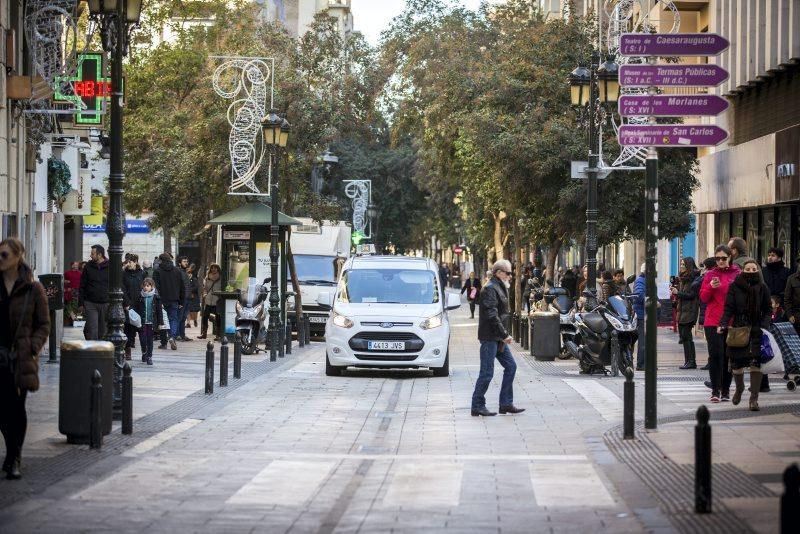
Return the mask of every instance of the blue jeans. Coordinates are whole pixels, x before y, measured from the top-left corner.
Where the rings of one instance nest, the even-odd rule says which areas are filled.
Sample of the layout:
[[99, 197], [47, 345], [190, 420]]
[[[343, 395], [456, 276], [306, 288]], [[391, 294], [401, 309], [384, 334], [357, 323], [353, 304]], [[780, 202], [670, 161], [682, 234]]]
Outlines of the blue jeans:
[[177, 336], [178, 328], [181, 314], [179, 308], [179, 304], [176, 302], [170, 302], [163, 305], [166, 310], [167, 315], [169, 323], [169, 337], [174, 338]]
[[185, 331], [186, 321], [188, 317], [189, 313], [189, 307], [187, 302], [179, 311], [179, 322], [177, 330], [177, 337], [185, 337]]
[[499, 406], [508, 406], [513, 405], [513, 381], [516, 370], [516, 364], [508, 345], [504, 343], [502, 351], [498, 353], [498, 341], [481, 341], [480, 352], [480, 371], [472, 398], [472, 410], [478, 410], [486, 407], [485, 394], [492, 380], [494, 371], [494, 363], [495, 357], [504, 369], [499, 401]]

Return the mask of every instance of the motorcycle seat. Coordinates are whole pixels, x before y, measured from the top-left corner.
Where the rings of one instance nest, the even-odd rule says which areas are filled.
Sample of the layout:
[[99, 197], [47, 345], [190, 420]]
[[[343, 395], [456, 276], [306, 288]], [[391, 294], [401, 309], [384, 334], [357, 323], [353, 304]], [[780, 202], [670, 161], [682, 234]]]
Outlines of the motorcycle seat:
[[607, 326], [604, 317], [600, 313], [596, 312], [591, 312], [583, 315], [582, 319], [585, 324], [594, 332], [599, 333], [605, 331]]

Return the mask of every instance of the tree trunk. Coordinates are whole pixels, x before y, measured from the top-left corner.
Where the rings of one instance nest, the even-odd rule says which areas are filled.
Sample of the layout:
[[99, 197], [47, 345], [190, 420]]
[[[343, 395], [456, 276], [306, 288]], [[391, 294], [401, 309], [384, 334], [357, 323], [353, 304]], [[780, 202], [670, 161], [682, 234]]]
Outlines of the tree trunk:
[[287, 240], [287, 263], [292, 285], [292, 289], [295, 294], [294, 298], [295, 306], [296, 321], [299, 321], [303, 316], [302, 297], [297, 276], [293, 253], [291, 247], [291, 227], [288, 227], [287, 232], [288, 233]]
[[[521, 312], [523, 305], [522, 300], [522, 290], [520, 282], [522, 277], [522, 272], [523, 264], [518, 262], [515, 271], [514, 269], [515, 275], [512, 280], [514, 295], [514, 311], [518, 313]], [[512, 220], [511, 229], [516, 254], [511, 255], [511, 257], [519, 258], [521, 249], [519, 246], [520, 241], [519, 228], [516, 220]]]
[[555, 283], [556, 265], [556, 261], [562, 244], [560, 240], [554, 240], [549, 243], [549, 248], [547, 256], [546, 264], [546, 268], [552, 282]]
[[164, 252], [172, 253], [172, 234], [171, 229], [167, 227], [163, 227], [162, 230], [163, 234], [163, 238]]
[[505, 259], [504, 250], [505, 241], [503, 234], [503, 221], [507, 216], [505, 211], [502, 210], [493, 215], [494, 221], [494, 226], [493, 241], [496, 260]]

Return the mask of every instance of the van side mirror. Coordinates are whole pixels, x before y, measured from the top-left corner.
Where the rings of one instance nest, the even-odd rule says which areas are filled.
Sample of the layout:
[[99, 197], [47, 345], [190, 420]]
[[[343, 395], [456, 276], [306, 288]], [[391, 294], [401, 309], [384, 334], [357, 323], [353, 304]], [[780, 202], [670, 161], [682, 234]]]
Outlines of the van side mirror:
[[333, 302], [334, 296], [332, 293], [325, 291], [319, 293], [317, 297], [316, 302], [324, 311], [330, 311], [333, 307]]
[[451, 310], [459, 308], [461, 304], [461, 299], [460, 294], [454, 293], [446, 293], [446, 309]]

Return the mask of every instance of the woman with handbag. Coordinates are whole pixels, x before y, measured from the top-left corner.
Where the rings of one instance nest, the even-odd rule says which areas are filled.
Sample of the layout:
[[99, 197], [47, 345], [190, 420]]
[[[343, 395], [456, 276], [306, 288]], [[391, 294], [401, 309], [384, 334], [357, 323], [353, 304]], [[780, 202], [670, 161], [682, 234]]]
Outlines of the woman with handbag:
[[[749, 406], [751, 411], [759, 411], [758, 400], [762, 377], [761, 368], [761, 358], [762, 328], [768, 328], [771, 318], [770, 291], [762, 279], [757, 261], [750, 259], [743, 264], [743, 270], [735, 279], [728, 289], [723, 313], [717, 330], [718, 334], [726, 334], [727, 350], [736, 387], [731, 403], [738, 406], [744, 390], [744, 369], [750, 367], [750, 395]], [[731, 327], [726, 327], [731, 322]]]
[[717, 265], [705, 273], [700, 289], [700, 299], [706, 306], [704, 321], [704, 331], [708, 347], [710, 384], [712, 391], [710, 402], [717, 403], [730, 400], [730, 386], [732, 379], [727, 359], [725, 335], [718, 330], [720, 326], [728, 326], [721, 322], [729, 286], [738, 275], [741, 270], [737, 266], [731, 263], [731, 250], [725, 245], [716, 246], [714, 258]]
[[31, 269], [24, 261], [24, 246], [17, 238], [8, 238], [0, 242], [0, 272], [2, 279], [0, 286], [0, 430], [5, 438], [6, 456], [2, 466], [8, 480], [20, 479], [21, 450], [27, 427], [25, 404], [27, 393], [39, 389], [38, 368], [39, 352], [46, 342], [50, 331], [49, 311], [46, 294], [42, 285], [34, 279]]
[[479, 297], [481, 285], [480, 281], [476, 276], [474, 272], [470, 272], [469, 277], [465, 282], [461, 290], [461, 294], [467, 293], [471, 316], [471, 318], [474, 318], [475, 307]]

